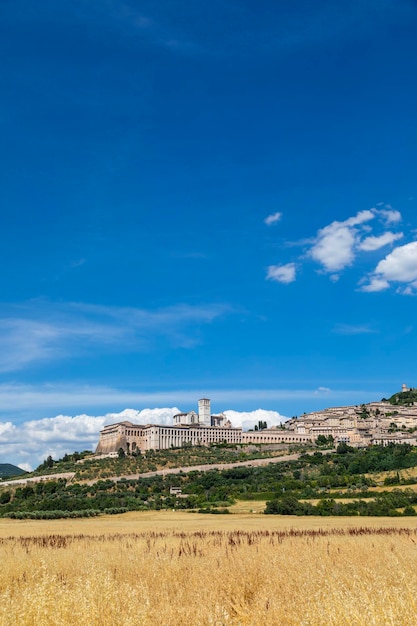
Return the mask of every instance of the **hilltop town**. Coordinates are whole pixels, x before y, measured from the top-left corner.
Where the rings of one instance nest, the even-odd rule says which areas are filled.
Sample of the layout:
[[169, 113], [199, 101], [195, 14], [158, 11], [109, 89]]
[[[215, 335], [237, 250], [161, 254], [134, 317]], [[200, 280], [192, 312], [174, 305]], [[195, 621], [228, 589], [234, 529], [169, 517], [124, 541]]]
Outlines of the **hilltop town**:
[[121, 449], [127, 454], [141, 453], [150, 450], [160, 450], [189, 445], [209, 445], [213, 443], [248, 444], [303, 444], [325, 442], [338, 444], [343, 442], [355, 447], [361, 447], [374, 444], [405, 443], [417, 445], [417, 391], [403, 384], [401, 391], [388, 398], [366, 404], [328, 408], [294, 417], [281, 425], [268, 428], [266, 424], [254, 430], [244, 431], [240, 428], [234, 428], [223, 414], [211, 415], [210, 399], [199, 399], [197, 412], [180, 413], [174, 416], [172, 426], [153, 424], [136, 424], [126, 421], [106, 426], [100, 433], [100, 438], [96, 451], [97, 455], [115, 455]]
[[344, 442], [356, 447], [378, 444], [399, 443], [408, 443], [412, 445], [417, 445], [417, 390], [409, 388], [403, 383], [401, 391], [386, 399], [366, 404], [328, 408], [324, 410], [304, 414], [285, 423], [285, 428], [295, 434], [310, 436], [311, 441], [316, 441], [319, 436], [331, 438], [337, 443]]

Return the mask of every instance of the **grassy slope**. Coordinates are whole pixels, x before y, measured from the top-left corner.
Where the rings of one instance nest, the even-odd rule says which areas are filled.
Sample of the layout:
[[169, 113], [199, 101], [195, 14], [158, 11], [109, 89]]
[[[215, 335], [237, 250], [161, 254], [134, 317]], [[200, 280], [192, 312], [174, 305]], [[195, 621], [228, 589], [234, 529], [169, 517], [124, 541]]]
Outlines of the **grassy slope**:
[[41, 476], [58, 473], [75, 472], [75, 480], [83, 480], [104, 479], [115, 476], [124, 476], [171, 468], [184, 467], [203, 464], [228, 463], [263, 458], [277, 457], [292, 450], [296, 451], [298, 446], [277, 446], [277, 450], [266, 450], [259, 446], [226, 446], [221, 445], [209, 447], [201, 446], [197, 447], [162, 450], [155, 452], [151, 451], [146, 454], [135, 457], [113, 458], [87, 457], [80, 462], [68, 461], [55, 462], [52, 467], [35, 471], [27, 476]]

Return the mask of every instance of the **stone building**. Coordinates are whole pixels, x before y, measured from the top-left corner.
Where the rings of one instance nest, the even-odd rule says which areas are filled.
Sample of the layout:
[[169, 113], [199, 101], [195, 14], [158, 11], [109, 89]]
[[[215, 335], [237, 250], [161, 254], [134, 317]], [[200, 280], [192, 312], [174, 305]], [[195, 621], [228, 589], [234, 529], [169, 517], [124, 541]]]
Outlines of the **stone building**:
[[110, 454], [122, 449], [127, 453], [145, 452], [149, 450], [167, 449], [187, 445], [208, 445], [212, 443], [220, 443], [224, 441], [233, 444], [241, 443], [242, 429], [232, 427], [230, 422], [223, 414], [217, 415], [211, 415], [210, 400], [206, 398], [199, 400], [199, 412], [180, 413], [173, 417], [174, 426], [169, 426], [152, 424], [140, 425], [125, 421], [105, 426], [100, 432], [100, 438], [95, 454]]

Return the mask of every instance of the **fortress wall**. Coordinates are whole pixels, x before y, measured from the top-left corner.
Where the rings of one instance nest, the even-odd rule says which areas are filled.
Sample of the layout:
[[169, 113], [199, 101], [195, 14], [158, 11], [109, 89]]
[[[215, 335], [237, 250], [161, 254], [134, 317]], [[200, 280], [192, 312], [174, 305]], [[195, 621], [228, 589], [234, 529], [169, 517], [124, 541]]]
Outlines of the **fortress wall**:
[[100, 438], [96, 449], [95, 454], [108, 454], [111, 452], [118, 452], [121, 447], [125, 452], [127, 448], [126, 441], [126, 437], [119, 433], [115, 436], [103, 437], [100, 432]]

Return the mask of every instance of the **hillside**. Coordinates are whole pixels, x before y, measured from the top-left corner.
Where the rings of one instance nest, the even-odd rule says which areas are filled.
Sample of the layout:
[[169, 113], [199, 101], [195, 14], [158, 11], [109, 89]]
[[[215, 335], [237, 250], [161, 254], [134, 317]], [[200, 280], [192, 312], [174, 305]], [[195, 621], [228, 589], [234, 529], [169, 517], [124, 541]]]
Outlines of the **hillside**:
[[26, 473], [26, 472], [19, 467], [16, 466], [12, 464], [6, 463], [0, 463], [0, 478], [19, 476]]
[[[258, 510], [271, 514], [295, 515], [416, 516], [417, 500], [417, 450], [408, 444], [391, 444], [387, 446], [373, 446], [366, 449], [355, 449], [340, 443], [336, 452], [329, 451], [325, 454], [318, 450], [300, 455], [298, 459], [284, 459], [280, 462], [257, 467], [235, 467], [227, 469], [208, 469], [153, 476], [92, 480], [58, 478], [20, 486], [5, 485], [0, 491], [0, 517], [45, 519], [71, 517], [88, 517], [105, 514], [166, 509], [181, 509], [202, 513], [231, 513], [236, 501], [253, 501]], [[153, 460], [156, 466], [160, 460], [155, 452]]]
[[390, 404], [397, 406], [411, 406], [415, 403], [417, 403], [417, 388], [411, 388], [411, 389], [393, 394], [388, 400]]
[[50, 457], [29, 475], [34, 477], [52, 474], [70, 472], [75, 472], [75, 480], [89, 480], [104, 479], [116, 476], [125, 476], [133, 474], [141, 474], [158, 470], [204, 464], [231, 463], [238, 461], [249, 461], [254, 459], [275, 456], [288, 452], [288, 446], [274, 446], [274, 450], [265, 450], [260, 446], [237, 446], [221, 444], [214, 444], [210, 446], [185, 447], [155, 451], [151, 449], [144, 454], [128, 455], [122, 454], [114, 458], [95, 456], [90, 452], [75, 453], [71, 455], [65, 455], [62, 460], [55, 461]]

